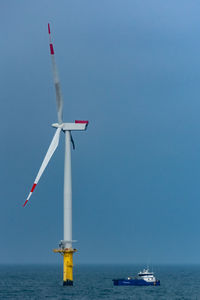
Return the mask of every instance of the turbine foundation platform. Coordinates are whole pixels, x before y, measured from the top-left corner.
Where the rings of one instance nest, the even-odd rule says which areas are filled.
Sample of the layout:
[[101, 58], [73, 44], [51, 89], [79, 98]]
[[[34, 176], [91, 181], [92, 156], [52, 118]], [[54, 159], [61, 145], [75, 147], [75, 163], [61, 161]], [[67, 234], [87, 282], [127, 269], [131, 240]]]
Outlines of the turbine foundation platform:
[[78, 250], [70, 248], [67, 248], [63, 249], [54, 249], [53, 252], [56, 253], [60, 253], [63, 257], [63, 286], [73, 286], [73, 253], [77, 251]]

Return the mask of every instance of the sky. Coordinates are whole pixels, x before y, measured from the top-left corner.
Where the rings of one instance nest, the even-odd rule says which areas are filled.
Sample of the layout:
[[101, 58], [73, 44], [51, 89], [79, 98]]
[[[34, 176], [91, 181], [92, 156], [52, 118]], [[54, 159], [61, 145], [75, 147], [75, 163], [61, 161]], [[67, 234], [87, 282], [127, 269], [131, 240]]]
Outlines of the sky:
[[200, 127], [200, 38], [199, 1], [123, 0], [69, 0], [17, 1], [5, 0], [0, 2], [1, 55], [0, 62], [1, 102], [0, 193], [0, 234], [1, 240], [0, 263], [22, 264], [27, 263], [61, 263], [61, 256], [52, 252], [63, 238], [63, 204], [64, 134], [62, 134], [59, 146], [44, 173], [28, 205], [22, 208], [55, 131], [50, 125], [57, 121], [55, 94], [49, 50], [47, 25], [50, 21], [64, 104], [64, 121], [71, 122], [77, 119], [89, 120], [88, 131], [73, 134], [77, 149], [72, 152], [73, 209], [73, 239], [78, 241], [74, 245], [78, 250], [73, 263], [116, 263], [125, 264], [140, 263], [147, 264], [200, 263], [200, 141], [199, 137]]

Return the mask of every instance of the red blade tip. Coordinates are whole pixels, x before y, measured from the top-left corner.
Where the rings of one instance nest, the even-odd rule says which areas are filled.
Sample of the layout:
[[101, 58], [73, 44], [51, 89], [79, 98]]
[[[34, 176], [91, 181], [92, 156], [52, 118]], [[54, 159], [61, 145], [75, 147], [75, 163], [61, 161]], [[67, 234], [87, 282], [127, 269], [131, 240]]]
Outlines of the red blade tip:
[[50, 30], [50, 24], [48, 22], [48, 33], [50, 34], [51, 33]]
[[24, 208], [26, 204], [27, 204], [28, 200], [27, 199], [23, 205]]

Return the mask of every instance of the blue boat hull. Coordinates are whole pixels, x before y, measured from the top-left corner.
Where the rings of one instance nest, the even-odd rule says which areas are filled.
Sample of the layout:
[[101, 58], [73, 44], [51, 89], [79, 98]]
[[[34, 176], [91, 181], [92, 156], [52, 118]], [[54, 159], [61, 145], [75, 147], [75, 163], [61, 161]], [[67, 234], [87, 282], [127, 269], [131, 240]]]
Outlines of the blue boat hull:
[[160, 285], [160, 280], [156, 280], [155, 282], [146, 282], [145, 280], [141, 279], [113, 279], [113, 284], [116, 286], [147, 286], [151, 285], [152, 286], [156, 286]]

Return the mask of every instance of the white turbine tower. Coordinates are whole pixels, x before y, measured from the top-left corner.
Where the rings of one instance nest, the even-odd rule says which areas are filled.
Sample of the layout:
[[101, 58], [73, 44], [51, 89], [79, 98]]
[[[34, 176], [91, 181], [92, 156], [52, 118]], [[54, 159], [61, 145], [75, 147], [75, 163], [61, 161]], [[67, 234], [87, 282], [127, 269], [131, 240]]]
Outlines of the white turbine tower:
[[76, 120], [75, 123], [63, 123], [62, 117], [63, 107], [63, 102], [60, 84], [54, 55], [54, 50], [51, 38], [50, 26], [48, 23], [49, 43], [53, 69], [54, 81], [56, 93], [56, 98], [58, 118], [58, 123], [52, 124], [53, 127], [57, 128], [54, 136], [44, 159], [35, 180], [30, 192], [23, 206], [25, 206], [30, 198], [34, 190], [46, 167], [55, 151], [57, 147], [59, 142], [60, 135], [61, 129], [65, 134], [65, 151], [64, 174], [64, 238], [59, 245], [60, 249], [55, 249], [54, 252], [61, 253], [63, 256], [63, 285], [73, 285], [73, 253], [77, 250], [72, 248], [72, 189], [71, 166], [71, 142], [74, 150], [75, 147], [73, 139], [70, 131], [81, 131], [86, 130], [89, 121], [80, 121]]

